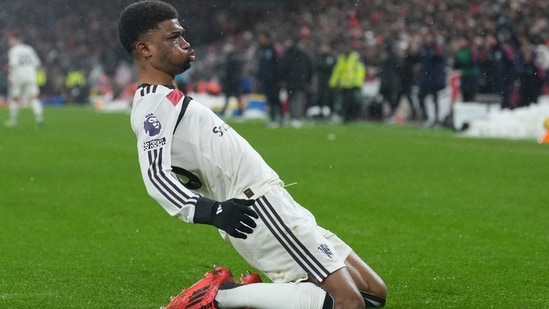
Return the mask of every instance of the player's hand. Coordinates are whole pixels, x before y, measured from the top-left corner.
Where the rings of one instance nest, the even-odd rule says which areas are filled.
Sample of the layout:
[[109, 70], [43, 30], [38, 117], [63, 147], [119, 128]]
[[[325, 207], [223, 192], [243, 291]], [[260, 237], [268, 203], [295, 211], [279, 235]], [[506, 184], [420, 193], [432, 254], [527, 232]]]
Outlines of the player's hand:
[[251, 206], [256, 202], [254, 200], [232, 199], [222, 202], [218, 202], [204, 197], [200, 197], [195, 210], [194, 218], [194, 222], [213, 225], [226, 232], [233, 237], [237, 238], [246, 239], [248, 234], [251, 234], [257, 225], [255, 221], [258, 217], [257, 214]]
[[257, 225], [255, 221], [258, 217], [257, 213], [250, 206], [254, 204], [255, 200], [231, 199], [217, 204], [212, 210], [212, 224], [220, 229], [225, 231], [232, 236], [238, 238], [247, 239], [247, 234], [251, 234]]

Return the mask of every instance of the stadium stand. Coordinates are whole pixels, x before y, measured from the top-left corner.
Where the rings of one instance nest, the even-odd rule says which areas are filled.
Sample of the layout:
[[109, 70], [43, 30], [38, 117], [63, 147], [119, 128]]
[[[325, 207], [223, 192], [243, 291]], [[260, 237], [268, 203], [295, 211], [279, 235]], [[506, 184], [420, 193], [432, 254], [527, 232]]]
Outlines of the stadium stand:
[[[256, 45], [254, 36], [257, 29], [269, 29], [282, 47], [298, 30], [310, 37], [309, 52], [314, 55], [321, 43], [328, 43], [337, 51], [349, 44], [359, 50], [367, 65], [374, 68], [379, 64], [384, 42], [389, 39], [398, 41], [404, 48], [421, 28], [430, 28], [447, 47], [448, 59], [454, 51], [454, 40], [462, 33], [468, 33], [479, 38], [488, 33], [498, 32], [513, 44], [528, 44], [540, 50], [547, 50], [549, 43], [549, 8], [545, 0], [501, 0], [497, 1], [485, 0], [445, 1], [423, 0], [402, 1], [394, 0], [364, 0], [246, 1], [242, 0], [224, 1], [209, 0], [199, 1], [172, 1], [179, 10], [185, 27], [194, 29], [189, 40], [199, 50], [201, 75], [193, 76], [193, 80], [217, 80], [219, 64], [223, 58], [221, 48], [224, 41], [231, 40], [238, 43], [246, 61], [245, 74], [253, 78], [253, 55]], [[48, 77], [44, 92], [49, 95], [64, 94], [64, 76], [68, 70], [77, 68], [88, 74], [98, 66], [102, 67], [106, 76], [113, 81], [118, 64], [127, 57], [119, 45], [116, 33], [117, 15], [122, 7], [133, 1], [124, 0], [114, 1], [18, 0], [2, 7], [0, 11], [0, 30], [4, 33], [8, 31], [21, 31], [26, 37], [26, 41], [34, 45], [43, 61]], [[6, 69], [4, 65], [0, 77], [0, 94], [5, 93]], [[3, 42], [0, 46], [0, 56], [5, 64], [7, 45]], [[548, 71], [549, 60], [540, 58]], [[123, 92], [124, 87], [119, 88], [114, 92]]]

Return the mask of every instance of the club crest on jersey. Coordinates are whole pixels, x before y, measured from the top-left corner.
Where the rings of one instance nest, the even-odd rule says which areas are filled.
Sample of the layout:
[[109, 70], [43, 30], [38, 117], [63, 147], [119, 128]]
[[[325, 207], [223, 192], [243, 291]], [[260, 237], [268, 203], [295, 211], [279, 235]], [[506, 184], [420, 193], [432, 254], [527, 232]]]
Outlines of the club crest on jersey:
[[148, 114], [145, 116], [144, 127], [144, 131], [151, 137], [155, 136], [159, 134], [162, 127], [162, 126], [156, 115], [152, 114]]

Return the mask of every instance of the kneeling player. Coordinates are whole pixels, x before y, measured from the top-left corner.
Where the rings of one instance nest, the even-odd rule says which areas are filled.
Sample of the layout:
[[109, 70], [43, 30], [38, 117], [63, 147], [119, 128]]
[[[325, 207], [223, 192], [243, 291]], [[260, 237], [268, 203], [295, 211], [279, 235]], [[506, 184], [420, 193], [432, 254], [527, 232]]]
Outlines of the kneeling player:
[[184, 37], [185, 31], [178, 21], [177, 11], [167, 3], [149, 0], [133, 3], [122, 12], [119, 22], [119, 35], [121, 43], [133, 58], [139, 86], [133, 99], [131, 125], [136, 135], [140, 168], [147, 191], [169, 214], [186, 222], [212, 225], [219, 229], [224, 239], [230, 242], [242, 257], [251, 265], [265, 274], [273, 283], [234, 285], [226, 274], [228, 270], [215, 270], [175, 299], [172, 308], [240, 308], [248, 306], [255, 308], [312, 308], [361, 309], [370, 306], [384, 306], [387, 290], [381, 278], [336, 235], [318, 226], [313, 215], [294, 200], [286, 190], [280, 178], [247, 141], [208, 108], [186, 96], [173, 86], [175, 76], [189, 68], [196, 55]]

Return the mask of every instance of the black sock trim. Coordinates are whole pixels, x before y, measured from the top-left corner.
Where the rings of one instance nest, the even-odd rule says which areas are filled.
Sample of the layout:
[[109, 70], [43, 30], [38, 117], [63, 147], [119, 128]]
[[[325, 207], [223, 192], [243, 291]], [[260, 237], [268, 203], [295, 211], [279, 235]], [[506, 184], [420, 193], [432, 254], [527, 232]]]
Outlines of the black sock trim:
[[334, 307], [334, 302], [333, 298], [330, 294], [326, 293], [325, 299], [323, 304], [322, 309], [333, 309]]
[[239, 287], [244, 285], [239, 283], [233, 282], [225, 282], [221, 284], [218, 289], [221, 290], [225, 290], [234, 288]]
[[387, 301], [383, 298], [381, 298], [366, 292], [360, 291], [361, 294], [365, 301], [366, 305], [366, 307], [372, 307], [379, 308], [384, 306], [386, 302]]

